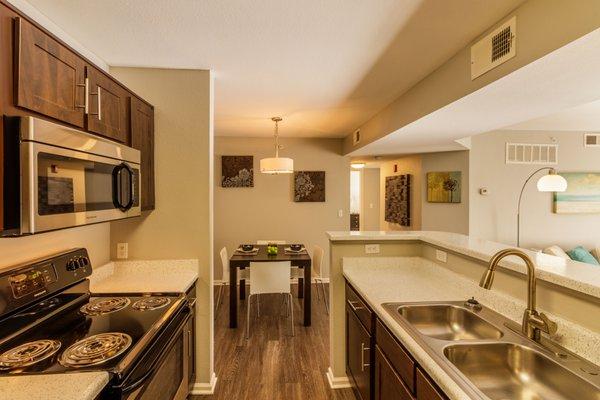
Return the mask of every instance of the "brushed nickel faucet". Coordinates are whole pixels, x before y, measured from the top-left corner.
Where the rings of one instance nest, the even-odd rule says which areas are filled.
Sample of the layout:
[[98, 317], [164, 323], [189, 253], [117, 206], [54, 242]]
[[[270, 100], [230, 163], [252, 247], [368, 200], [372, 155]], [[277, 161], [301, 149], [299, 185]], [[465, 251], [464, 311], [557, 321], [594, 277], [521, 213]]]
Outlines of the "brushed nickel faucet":
[[527, 303], [527, 308], [524, 312], [521, 332], [528, 338], [540, 342], [542, 331], [552, 336], [557, 330], [557, 324], [549, 319], [544, 313], [539, 313], [536, 309], [536, 286], [535, 265], [529, 256], [519, 249], [506, 249], [500, 251], [494, 255], [490, 261], [488, 268], [482, 277], [479, 285], [483, 288], [489, 290], [492, 286], [495, 270], [500, 261], [506, 257], [511, 256], [516, 256], [520, 258], [525, 262], [527, 269], [528, 282]]

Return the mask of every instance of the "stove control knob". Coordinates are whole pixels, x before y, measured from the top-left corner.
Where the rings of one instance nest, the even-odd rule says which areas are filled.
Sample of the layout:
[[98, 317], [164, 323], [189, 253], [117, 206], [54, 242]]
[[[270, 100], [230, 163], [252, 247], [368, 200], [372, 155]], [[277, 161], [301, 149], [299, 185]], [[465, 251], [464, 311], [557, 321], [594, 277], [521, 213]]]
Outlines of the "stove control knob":
[[67, 269], [68, 271], [72, 271], [76, 270], [79, 266], [79, 263], [75, 260], [70, 260], [67, 265]]
[[79, 260], [82, 267], [89, 265], [89, 260], [88, 258], [84, 256], [83, 258], [82, 256]]

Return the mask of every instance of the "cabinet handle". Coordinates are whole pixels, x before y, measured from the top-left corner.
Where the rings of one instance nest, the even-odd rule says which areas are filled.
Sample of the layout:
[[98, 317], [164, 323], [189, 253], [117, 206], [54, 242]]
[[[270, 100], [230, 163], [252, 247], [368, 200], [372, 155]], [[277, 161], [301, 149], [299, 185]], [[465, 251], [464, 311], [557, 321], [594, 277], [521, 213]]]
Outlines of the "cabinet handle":
[[365, 347], [364, 343], [361, 343], [361, 371], [364, 372], [365, 368], [365, 367], [369, 367], [370, 365], [369, 363], [365, 363], [364, 359], [364, 355], [365, 351], [370, 351], [370, 349], [369, 347]]
[[91, 96], [97, 96], [97, 113], [90, 113], [90, 115], [96, 115], [98, 116], [98, 120], [102, 120], [101, 101], [101, 94], [102, 90], [100, 86], [97, 86], [97, 92], [95, 93], [90, 93]]
[[188, 358], [191, 358], [192, 356], [193, 349], [192, 348], [193, 344], [192, 337], [192, 331], [188, 330], [187, 332], [188, 338]]
[[84, 89], [84, 104], [82, 105], [76, 105], [76, 108], [83, 108], [85, 114], [89, 114], [89, 94], [90, 96], [89, 89], [89, 78], [86, 77], [83, 84], [76, 84], [77, 87], [83, 87]]
[[355, 304], [359, 304], [359, 302], [355, 301], [348, 300], [348, 302], [353, 311], [357, 312], [356, 311], [364, 309], [364, 307], [360, 306], [359, 307], [355, 306]]

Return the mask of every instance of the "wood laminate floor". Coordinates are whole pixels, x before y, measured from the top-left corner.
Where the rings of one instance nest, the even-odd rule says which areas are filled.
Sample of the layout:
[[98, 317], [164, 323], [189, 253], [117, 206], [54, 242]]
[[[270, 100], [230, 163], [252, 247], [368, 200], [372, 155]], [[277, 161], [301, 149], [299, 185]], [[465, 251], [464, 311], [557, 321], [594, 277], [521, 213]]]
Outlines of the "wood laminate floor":
[[247, 299], [240, 302], [239, 319], [239, 328], [233, 329], [228, 328], [228, 291], [224, 292], [223, 301], [219, 308], [215, 326], [215, 368], [218, 379], [214, 396], [190, 396], [190, 400], [308, 400], [356, 400], [351, 389], [330, 390], [325, 373], [329, 365], [329, 324], [323, 300], [316, 297], [317, 286], [313, 285], [313, 314], [311, 327], [302, 327], [302, 310], [300, 300], [294, 296], [294, 318], [295, 336], [291, 337], [289, 324], [280, 295], [260, 295], [260, 317], [256, 317], [256, 303], [253, 297], [252, 304], [250, 339], [245, 339]]

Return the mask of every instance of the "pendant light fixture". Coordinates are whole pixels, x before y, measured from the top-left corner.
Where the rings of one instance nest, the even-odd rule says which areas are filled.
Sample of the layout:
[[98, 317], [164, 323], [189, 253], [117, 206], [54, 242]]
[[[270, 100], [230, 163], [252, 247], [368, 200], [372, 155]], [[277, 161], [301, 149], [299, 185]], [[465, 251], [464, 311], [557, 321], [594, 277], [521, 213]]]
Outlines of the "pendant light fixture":
[[278, 137], [278, 123], [282, 121], [282, 117], [273, 117], [272, 120], [275, 124], [274, 136], [275, 138], [275, 158], [265, 158], [260, 160], [260, 169], [262, 173], [273, 174], [286, 174], [293, 173], [293, 159], [287, 158], [279, 157], [279, 150], [284, 147], [279, 144]]

